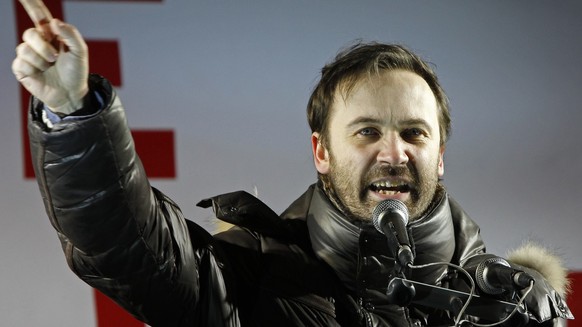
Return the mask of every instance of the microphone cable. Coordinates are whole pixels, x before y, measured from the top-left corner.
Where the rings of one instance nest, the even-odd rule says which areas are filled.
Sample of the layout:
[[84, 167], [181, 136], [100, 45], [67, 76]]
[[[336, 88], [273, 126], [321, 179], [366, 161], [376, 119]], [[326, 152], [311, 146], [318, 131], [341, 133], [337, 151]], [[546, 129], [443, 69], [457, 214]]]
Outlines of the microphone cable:
[[476, 286], [474, 280], [471, 276], [465, 269], [460, 266], [451, 263], [443, 262], [434, 262], [436, 263], [431, 263], [420, 265], [408, 265], [412, 269], [417, 269], [430, 267], [440, 265], [445, 265], [455, 269], [461, 272], [467, 277], [470, 282], [470, 290], [469, 295], [467, 300], [457, 315], [455, 319], [455, 323], [454, 327], [460, 326], [460, 323], [465, 321], [461, 321], [461, 318], [468, 307], [475, 293]]
[[529, 286], [525, 289], [524, 295], [520, 297], [518, 302], [516, 303], [515, 307], [508, 316], [501, 320], [501, 321], [490, 324], [482, 324], [470, 322], [466, 320], [462, 320], [459, 322], [468, 322], [477, 327], [491, 327], [495, 326], [500, 325], [508, 321], [517, 311], [522, 305], [526, 298], [532, 290], [535, 282], [531, 281]]
[[529, 294], [533, 288], [534, 282], [532, 281], [521, 297], [520, 297], [513, 310], [503, 319], [501, 321], [490, 324], [481, 324], [472, 322], [462, 318], [470, 304], [472, 299], [475, 295], [475, 291], [476, 287], [474, 279], [463, 267], [451, 263], [443, 262], [437, 262], [420, 265], [415, 265], [409, 264], [408, 267], [412, 269], [418, 269], [430, 267], [440, 265], [445, 265], [450, 267], [464, 274], [468, 279], [470, 283], [470, 291], [467, 299], [454, 321], [454, 325], [450, 327], [460, 327], [462, 323], [468, 322], [474, 326], [479, 327], [492, 327], [503, 324], [509, 320], [517, 311], [519, 307], [521, 307], [526, 298]]

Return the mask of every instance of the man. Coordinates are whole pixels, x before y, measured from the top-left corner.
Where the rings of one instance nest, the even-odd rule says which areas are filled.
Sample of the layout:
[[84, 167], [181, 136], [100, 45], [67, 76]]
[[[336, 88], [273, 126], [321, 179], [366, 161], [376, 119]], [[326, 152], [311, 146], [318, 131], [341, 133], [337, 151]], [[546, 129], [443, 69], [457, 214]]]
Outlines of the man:
[[[450, 310], [403, 301], [402, 293], [392, 296], [390, 283], [402, 277], [432, 285], [465, 289], [468, 280], [447, 264], [461, 265], [471, 269], [493, 256], [487, 255], [477, 226], [448, 194], [439, 179], [444, 173], [443, 157], [450, 126], [447, 99], [430, 67], [403, 46], [363, 43], [345, 51], [323, 69], [321, 79], [308, 104], [313, 156], [319, 179], [280, 216], [248, 193], [236, 192], [202, 200], [199, 205], [213, 208], [217, 217], [235, 225], [233, 229], [213, 236], [184, 218], [178, 206], [159, 191], [150, 186], [136, 154], [119, 98], [106, 80], [93, 74], [88, 77], [87, 48], [76, 28], [53, 18], [46, 29], [27, 29], [12, 66], [15, 76], [32, 94], [29, 130], [35, 170], [48, 216], [57, 231], [70, 268], [88, 284], [101, 290], [138, 318], [153, 326], [413, 326], [461, 323], [461, 318], [476, 321], [451, 304]], [[398, 265], [385, 238], [371, 223], [374, 208], [384, 199], [402, 200], [410, 214], [409, 234], [415, 259], [414, 265]], [[535, 270], [523, 268], [536, 279], [525, 300], [527, 312], [515, 315], [512, 323], [552, 325], [571, 315], [558, 292]], [[505, 289], [499, 297], [513, 302], [524, 293]], [[61, 43], [57, 50], [46, 38], [53, 33]], [[493, 314], [481, 321], [500, 321], [505, 315]]]

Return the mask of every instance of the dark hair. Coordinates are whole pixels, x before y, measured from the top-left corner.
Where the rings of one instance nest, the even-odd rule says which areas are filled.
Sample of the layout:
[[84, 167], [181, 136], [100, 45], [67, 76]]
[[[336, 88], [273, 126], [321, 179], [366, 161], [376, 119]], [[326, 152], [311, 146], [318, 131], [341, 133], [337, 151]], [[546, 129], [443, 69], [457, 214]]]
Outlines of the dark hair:
[[334, 60], [323, 67], [321, 71], [321, 79], [313, 91], [308, 103], [307, 109], [308, 121], [312, 132], [320, 133], [322, 142], [326, 142], [330, 111], [336, 92], [341, 91], [347, 96], [351, 90], [363, 77], [373, 73], [379, 73], [383, 70], [403, 69], [417, 74], [425, 80], [433, 92], [437, 102], [441, 146], [445, 144], [450, 134], [451, 119], [449, 109], [449, 102], [445, 93], [439, 83], [436, 75], [430, 66], [418, 56], [404, 46], [391, 44], [383, 44], [375, 43], [358, 43], [338, 53]]

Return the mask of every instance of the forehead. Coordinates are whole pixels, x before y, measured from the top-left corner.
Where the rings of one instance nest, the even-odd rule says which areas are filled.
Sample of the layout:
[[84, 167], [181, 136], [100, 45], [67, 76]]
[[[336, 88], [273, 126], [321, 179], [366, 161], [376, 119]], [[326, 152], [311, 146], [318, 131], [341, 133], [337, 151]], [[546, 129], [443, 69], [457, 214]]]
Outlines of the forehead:
[[415, 73], [404, 70], [388, 70], [377, 73], [363, 76], [350, 86], [339, 87], [334, 97], [331, 116], [332, 123], [344, 120], [349, 120], [359, 116], [369, 116], [373, 118], [394, 120], [412, 118], [425, 120], [429, 123], [438, 125], [437, 101], [434, 94], [425, 80]]

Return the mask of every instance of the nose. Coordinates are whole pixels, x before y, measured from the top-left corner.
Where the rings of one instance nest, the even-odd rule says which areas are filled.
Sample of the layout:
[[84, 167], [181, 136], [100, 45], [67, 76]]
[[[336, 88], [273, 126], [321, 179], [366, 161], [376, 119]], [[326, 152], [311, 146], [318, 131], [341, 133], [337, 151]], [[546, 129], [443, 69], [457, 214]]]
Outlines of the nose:
[[408, 164], [409, 158], [407, 151], [407, 145], [405, 141], [400, 137], [397, 133], [396, 135], [385, 135], [379, 143], [379, 147], [377, 157], [378, 162], [382, 163], [386, 163], [393, 166], [404, 165]]

